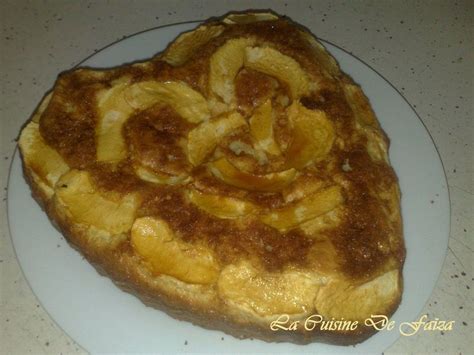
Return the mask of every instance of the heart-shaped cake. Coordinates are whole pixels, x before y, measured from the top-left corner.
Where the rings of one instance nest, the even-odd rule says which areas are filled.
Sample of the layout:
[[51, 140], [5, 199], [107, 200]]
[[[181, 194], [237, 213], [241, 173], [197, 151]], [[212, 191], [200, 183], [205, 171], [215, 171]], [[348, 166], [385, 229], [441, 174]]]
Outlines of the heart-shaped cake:
[[[400, 194], [396, 175], [389, 163], [388, 142], [365, 95], [354, 81], [341, 71], [335, 60], [306, 29], [272, 13], [235, 13], [205, 22], [194, 30], [180, 35], [166, 50], [149, 60], [107, 69], [78, 68], [62, 73], [20, 135], [24, 172], [34, 196], [60, 231], [99, 271], [146, 303], [180, 319], [238, 336], [299, 343], [319, 341], [340, 344], [354, 344], [368, 338], [375, 330], [364, 322], [373, 315], [390, 316], [398, 306], [402, 291], [402, 268], [405, 254], [400, 211]], [[293, 323], [295, 330], [284, 331]]]

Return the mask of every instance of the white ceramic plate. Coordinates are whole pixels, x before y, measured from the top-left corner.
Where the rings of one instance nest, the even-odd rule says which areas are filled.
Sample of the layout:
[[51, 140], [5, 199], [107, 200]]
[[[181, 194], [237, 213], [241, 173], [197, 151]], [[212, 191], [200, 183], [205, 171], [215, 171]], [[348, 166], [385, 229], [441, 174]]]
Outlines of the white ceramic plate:
[[[24, 273], [39, 301], [61, 328], [86, 349], [93, 353], [116, 352], [151, 352], [282, 353], [296, 352], [355, 353], [382, 352], [399, 337], [398, 329], [380, 332], [363, 343], [354, 347], [342, 347], [319, 344], [301, 346], [287, 343], [277, 344], [253, 340], [238, 340], [217, 331], [206, 330], [186, 322], [176, 321], [160, 311], [145, 306], [136, 298], [118, 289], [109, 279], [102, 277], [74, 250], [68, 245], [30, 195], [30, 190], [22, 175], [20, 156], [16, 151], [10, 172], [8, 196], [8, 214], [11, 234], [16, 253]], [[401, 305], [392, 318], [397, 323], [414, 320], [421, 311], [435, 285], [445, 257], [449, 232], [450, 205], [446, 180], [438, 153], [428, 133], [414, 111], [394, 87], [367, 65], [338, 47], [324, 42], [329, 51], [335, 56], [344, 71], [360, 83], [370, 100], [383, 128], [391, 139], [390, 158], [399, 178], [402, 194], [402, 209], [407, 255], [404, 271], [405, 288]], [[161, 50], [180, 33], [196, 26], [194, 22], [171, 25], [139, 33], [107, 47], [87, 59], [81, 65], [95, 67], [108, 67], [149, 57]]]

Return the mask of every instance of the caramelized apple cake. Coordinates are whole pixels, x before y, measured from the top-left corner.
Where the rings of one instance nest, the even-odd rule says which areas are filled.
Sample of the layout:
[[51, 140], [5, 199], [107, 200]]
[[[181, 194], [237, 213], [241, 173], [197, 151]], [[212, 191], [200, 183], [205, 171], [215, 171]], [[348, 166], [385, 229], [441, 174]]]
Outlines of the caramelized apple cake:
[[[360, 87], [341, 71], [334, 59], [308, 31], [286, 19], [270, 13], [234, 13], [220, 19], [212, 19], [194, 30], [180, 35], [165, 51], [149, 60], [105, 70], [81, 68], [62, 73], [20, 135], [24, 172], [35, 197], [65, 236], [99, 271], [148, 304], [163, 310], [172, 316], [237, 336], [301, 343], [316, 341], [352, 345], [369, 337], [375, 330], [363, 324], [370, 315], [392, 315], [401, 300], [404, 253], [398, 181], [388, 159], [388, 141]], [[328, 321], [344, 320], [360, 322], [356, 329], [304, 328], [304, 320], [315, 314]], [[301, 325], [293, 332], [269, 326], [281, 317]]]

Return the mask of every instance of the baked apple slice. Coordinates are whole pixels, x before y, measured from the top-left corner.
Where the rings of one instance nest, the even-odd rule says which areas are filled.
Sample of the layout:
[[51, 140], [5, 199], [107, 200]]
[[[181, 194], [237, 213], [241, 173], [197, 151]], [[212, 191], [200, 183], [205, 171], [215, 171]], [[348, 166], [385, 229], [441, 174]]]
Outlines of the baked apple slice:
[[204, 248], [184, 242], [175, 236], [173, 232], [164, 220], [151, 217], [143, 217], [137, 219], [133, 224], [131, 231], [131, 241], [135, 250], [145, 261], [150, 267], [155, 274], [163, 274], [171, 276], [188, 283], [205, 284], [213, 283], [217, 278], [219, 274], [219, 268], [211, 252]]
[[335, 138], [335, 132], [333, 123], [327, 117], [323, 111], [306, 109], [299, 101], [294, 101], [288, 110], [288, 117], [292, 125], [293, 133], [292, 141], [287, 152], [287, 166], [300, 169], [312, 163], [324, 159], [331, 149]]
[[221, 25], [215, 25], [213, 26], [201, 26], [193, 31], [182, 34], [176, 38], [176, 40], [171, 43], [160, 59], [161, 59], [174, 66], [179, 66], [184, 64], [199, 48], [207, 43], [213, 38], [221, 34], [225, 27]]
[[258, 147], [266, 152], [270, 154], [277, 155], [281, 154], [280, 149], [274, 138], [273, 129], [272, 104], [270, 99], [268, 99], [259, 107], [255, 110], [252, 116], [249, 121], [250, 128], [250, 132]]
[[218, 282], [218, 288], [219, 296], [227, 302], [236, 304], [247, 311], [254, 312], [263, 316], [268, 316], [286, 314], [298, 314], [307, 312], [312, 308], [314, 298], [320, 286], [320, 279], [313, 273], [306, 273], [302, 271], [288, 270], [278, 273], [264, 272], [260, 272], [248, 262], [243, 262], [237, 265], [230, 265], [223, 269]]
[[98, 111], [99, 119], [96, 127], [97, 157], [97, 161], [110, 162], [115, 163], [125, 158], [127, 154], [127, 148], [122, 133], [122, 126], [134, 111], [134, 108], [129, 104], [125, 98], [125, 92], [130, 89], [129, 79], [122, 79], [114, 84], [113, 88], [101, 90], [97, 95]]
[[194, 123], [199, 123], [209, 119], [210, 113], [207, 101], [199, 92], [193, 89], [186, 83], [178, 81], [167, 81], [163, 82], [153, 81], [146, 81], [135, 84], [130, 87], [125, 95], [127, 102], [136, 109], [143, 110], [158, 102], [170, 105], [179, 115], [189, 122]]
[[212, 174], [219, 179], [232, 186], [253, 191], [259, 191], [272, 192], [279, 191], [292, 182], [296, 175], [296, 170], [292, 168], [287, 170], [261, 175], [256, 175], [241, 171], [235, 167], [225, 158], [221, 158], [209, 164]]
[[215, 148], [221, 139], [231, 133], [236, 129], [247, 124], [246, 120], [237, 112], [231, 112], [220, 117], [214, 120], [208, 121], [203, 123], [189, 132], [188, 136], [187, 151], [189, 162], [195, 166], [199, 165]]
[[346, 319], [362, 321], [370, 314], [377, 315], [387, 314], [391, 310], [387, 308], [399, 301], [401, 284], [400, 279], [400, 274], [398, 270], [391, 270], [377, 277], [370, 281], [360, 284], [354, 284], [352, 280], [339, 279], [337, 278], [333, 279], [317, 293], [314, 301], [314, 305], [318, 313], [328, 319]]
[[230, 104], [234, 98], [234, 80], [240, 68], [243, 66], [244, 62], [245, 48], [253, 44], [254, 40], [250, 38], [239, 38], [229, 40], [222, 46], [211, 56], [210, 63], [209, 85], [212, 92], [223, 100], [225, 104]]
[[131, 85], [127, 79], [123, 79], [111, 88], [98, 93], [98, 107], [100, 119], [96, 128], [97, 152], [97, 160], [115, 163], [125, 158], [127, 154], [126, 146], [122, 132], [123, 125], [134, 112], [145, 110], [155, 104], [160, 103], [170, 105], [178, 114], [191, 123], [198, 123], [208, 119], [210, 114], [207, 102], [201, 94], [182, 82], [165, 82], [147, 81]]
[[247, 215], [257, 211], [257, 208], [250, 202], [236, 198], [202, 193], [195, 190], [188, 190], [188, 197], [192, 203], [201, 209], [212, 215], [219, 217], [219, 218], [232, 219]]
[[262, 222], [275, 228], [282, 232], [289, 230], [296, 227], [303, 222], [307, 221], [314, 218], [331, 211], [332, 210], [343, 202], [343, 198], [340, 186], [333, 186], [328, 188], [318, 191], [302, 199], [296, 203], [271, 212], [261, 217]]
[[32, 120], [23, 130], [19, 139], [19, 143], [25, 163], [30, 167], [33, 177], [39, 185], [42, 191], [48, 199], [54, 194], [54, 186], [60, 177], [69, 170], [69, 167], [57, 151], [46, 144], [39, 131], [39, 124]]
[[94, 227], [110, 234], [115, 235], [128, 232], [131, 227], [135, 217], [135, 212], [138, 206], [139, 200], [138, 196], [132, 193], [128, 194], [124, 194], [110, 191], [100, 191], [94, 185], [88, 172], [73, 169], [61, 177], [56, 184], [55, 193], [56, 204], [62, 209], [66, 211], [75, 222], [89, 227]]
[[283, 54], [277, 50], [269, 47], [251, 47], [246, 48], [244, 65], [254, 70], [259, 71], [276, 78], [281, 82], [285, 83], [288, 87], [292, 98], [295, 99], [309, 94], [311, 85], [307, 74], [296, 60]]
[[168, 185], [173, 185], [184, 184], [190, 181], [191, 179], [188, 174], [185, 173], [177, 175], [173, 175], [164, 173], [160, 173], [156, 171], [152, 171], [142, 166], [136, 166], [134, 170], [138, 177], [143, 180], [157, 184]]

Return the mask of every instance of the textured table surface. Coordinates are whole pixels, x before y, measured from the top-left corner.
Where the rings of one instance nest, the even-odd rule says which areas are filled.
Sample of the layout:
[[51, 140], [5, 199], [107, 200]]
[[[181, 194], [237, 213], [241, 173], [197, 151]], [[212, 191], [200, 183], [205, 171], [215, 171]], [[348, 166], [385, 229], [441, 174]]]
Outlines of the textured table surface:
[[62, 353], [81, 354], [86, 352], [61, 330], [39, 304], [23, 276], [13, 251], [6, 218], [6, 196], [8, 171], [20, 128], [30, 115], [45, 91], [51, 88], [58, 73], [70, 68], [95, 51], [127, 35], [149, 28], [172, 23], [206, 18], [223, 14], [228, 11], [252, 8], [270, 8], [310, 28], [315, 34], [340, 46], [363, 60], [388, 79], [414, 107], [432, 136], [444, 163], [451, 197], [451, 230], [448, 250], [443, 269], [434, 291], [422, 312], [431, 319], [456, 320], [454, 330], [447, 332], [419, 332], [411, 337], [402, 337], [387, 350], [385, 354], [406, 353], [472, 353], [473, 313], [473, 175], [473, 31], [474, 1], [469, 1], [298, 1], [99, 1], [10, 1], [0, 2], [0, 84], [1, 88], [0, 105], [1, 139], [0, 182], [2, 189], [0, 216], [0, 260], [1, 282], [0, 329], [0, 354], [57, 354]]

